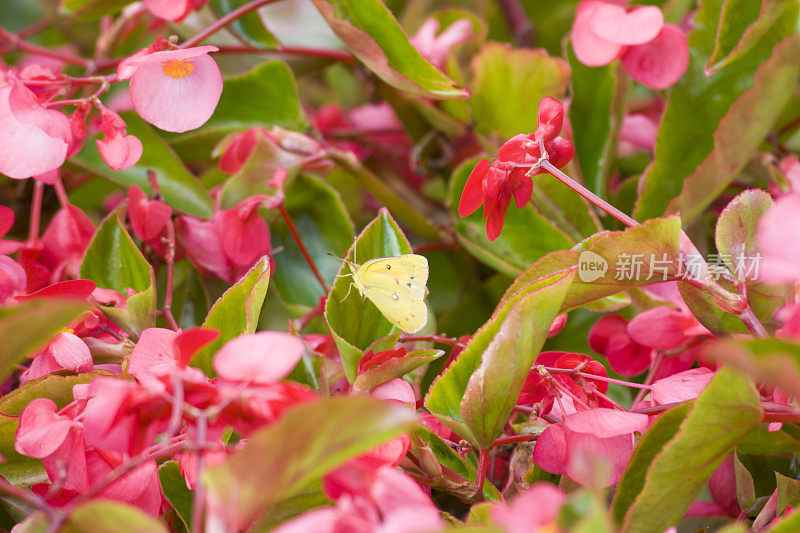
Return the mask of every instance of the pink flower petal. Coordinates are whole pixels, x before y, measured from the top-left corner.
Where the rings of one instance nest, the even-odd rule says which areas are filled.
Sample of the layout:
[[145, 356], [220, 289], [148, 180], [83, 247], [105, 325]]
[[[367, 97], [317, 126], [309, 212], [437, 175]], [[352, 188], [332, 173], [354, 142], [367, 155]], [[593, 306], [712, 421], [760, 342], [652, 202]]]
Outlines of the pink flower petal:
[[609, 486], [618, 482], [621, 478], [633, 452], [633, 440], [632, 435], [627, 434], [609, 438], [601, 438], [589, 433], [574, 433], [567, 429], [564, 434], [567, 445], [568, 462], [566, 472], [569, 477], [583, 485], [591, 485], [598, 482], [603, 486]]
[[287, 333], [272, 331], [264, 331], [253, 334], [246, 334], [229, 341], [219, 350], [214, 359], [213, 366], [219, 376], [232, 381], [251, 382], [257, 384], [268, 384], [277, 382], [288, 374], [299, 361], [305, 350], [303, 343], [297, 338]]
[[169, 374], [177, 367], [177, 363], [173, 346], [174, 341], [178, 333], [172, 330], [161, 328], [148, 328], [143, 331], [138, 341], [134, 347], [129, 358], [128, 373], [136, 377], [142, 377], [150, 375], [156, 375]]
[[793, 245], [800, 237], [800, 218], [796, 216], [800, 211], [800, 194], [789, 193], [778, 199], [775, 203], [760, 220], [758, 226], [757, 239], [758, 245], [763, 257], [758, 274], [761, 280], [777, 283], [800, 281], [800, 247]]
[[533, 462], [549, 473], [560, 475], [564, 473], [567, 461], [565, 432], [563, 424], [550, 424], [538, 438], [534, 446], [533, 457]]
[[521, 491], [510, 503], [500, 503], [492, 507], [490, 511], [492, 521], [503, 528], [506, 533], [529, 533], [548, 526], [556, 522], [561, 507], [566, 500], [566, 495], [553, 485], [544, 482], [534, 484], [530, 489]]
[[416, 397], [412, 386], [405, 380], [398, 378], [394, 378], [378, 386], [372, 391], [371, 396], [379, 399], [397, 401], [414, 406], [416, 402]]
[[31, 92], [12, 76], [0, 73], [0, 161], [0, 172], [14, 179], [22, 179], [41, 174], [58, 168], [64, 163], [71, 138], [71, 133], [67, 117], [57, 111], [45, 109]]
[[484, 159], [480, 161], [472, 171], [466, 183], [459, 203], [458, 212], [459, 216], [464, 217], [470, 215], [480, 207], [484, 203], [482, 182], [491, 168], [489, 161]]
[[79, 424], [68, 418], [57, 414], [57, 406], [53, 401], [47, 398], [36, 398], [27, 405], [21, 414], [15, 440], [15, 449], [20, 453], [29, 457], [44, 458], [51, 454], [62, 445], [71, 430], [79, 428]]
[[132, 135], [118, 135], [106, 137], [104, 140], [96, 140], [99, 152], [104, 161], [112, 170], [119, 171], [127, 169], [136, 164], [142, 156], [143, 148], [141, 141], [136, 137]]
[[90, 351], [87, 345], [78, 337], [72, 333], [64, 332], [56, 335], [50, 343], [48, 347], [54, 358], [63, 368], [77, 372], [90, 372], [92, 369], [92, 359]]
[[684, 371], [656, 381], [652, 386], [651, 394], [651, 398], [655, 403], [660, 405], [691, 400], [697, 398], [714, 376], [714, 372], [707, 368], [702, 367]]
[[13, 210], [5, 206], [0, 206], [0, 237], [1, 237], [7, 234], [13, 226], [15, 218], [15, 215]]
[[627, 327], [628, 333], [635, 342], [656, 349], [671, 349], [679, 346], [686, 341], [688, 337], [686, 329], [694, 325], [696, 319], [688, 313], [683, 312], [668, 306], [658, 306], [641, 313], [633, 318]]
[[[223, 84], [221, 73], [215, 61], [206, 54], [191, 56], [190, 49], [177, 51], [157, 52], [141, 58], [141, 63], [132, 75], [130, 83], [130, 94], [134, 108], [143, 119], [164, 130], [179, 133], [198, 128], [212, 116], [221, 95]], [[181, 68], [172, 69], [178, 79], [166, 74], [169, 64], [182, 64]]]
[[238, 209], [219, 211], [217, 218], [219, 222], [221, 234], [225, 236], [222, 240], [223, 250], [230, 261], [235, 265], [249, 267], [258, 259], [264, 255], [268, 254], [271, 248], [271, 244], [269, 228], [257, 209], [253, 209], [249, 214], [241, 214]]
[[664, 24], [664, 20], [661, 10], [655, 6], [645, 6], [635, 7], [627, 12], [624, 7], [604, 2], [602, 5], [596, 7], [590, 21], [590, 27], [593, 33], [601, 39], [622, 45], [637, 45], [646, 43], [653, 40], [658, 35]]
[[177, 357], [178, 366], [183, 367], [187, 366], [194, 354], [201, 348], [219, 337], [220, 333], [218, 330], [201, 328], [191, 328], [183, 331], [176, 336], [173, 341], [173, 350]]
[[579, 411], [564, 418], [564, 426], [569, 430], [576, 433], [588, 433], [600, 438], [609, 438], [636, 432], [643, 432], [648, 428], [648, 415], [606, 408], [594, 408], [586, 410]]
[[689, 59], [688, 41], [686, 35], [677, 26], [670, 24], [665, 24], [656, 38], [645, 44], [629, 47], [622, 57], [622, 63], [631, 77], [638, 82], [652, 89], [666, 89], [679, 80], [687, 70]]
[[148, 200], [141, 188], [133, 184], [128, 192], [128, 198], [129, 216], [134, 234], [146, 242], [157, 238], [165, 227], [172, 216], [172, 208], [167, 204], [158, 200]]
[[166, 20], [175, 21], [182, 19], [190, 12], [193, 6], [191, 0], [144, 0], [145, 7], [155, 16]]
[[597, 11], [604, 8], [607, 4], [599, 0], [584, 0], [578, 4], [575, 18], [572, 28], [571, 37], [573, 49], [578, 60], [588, 66], [601, 66], [609, 64], [618, 57], [623, 49], [622, 45], [604, 39], [596, 35], [592, 29], [592, 21]]

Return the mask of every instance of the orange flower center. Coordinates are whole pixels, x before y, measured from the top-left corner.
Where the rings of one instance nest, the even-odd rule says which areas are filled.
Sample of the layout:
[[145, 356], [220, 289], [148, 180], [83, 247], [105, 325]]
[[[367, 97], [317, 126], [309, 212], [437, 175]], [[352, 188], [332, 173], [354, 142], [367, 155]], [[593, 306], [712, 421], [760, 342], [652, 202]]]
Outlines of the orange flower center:
[[181, 60], [170, 60], [162, 62], [162, 70], [164, 74], [174, 79], [181, 79], [190, 75], [194, 69], [194, 63], [189, 59], [183, 59]]

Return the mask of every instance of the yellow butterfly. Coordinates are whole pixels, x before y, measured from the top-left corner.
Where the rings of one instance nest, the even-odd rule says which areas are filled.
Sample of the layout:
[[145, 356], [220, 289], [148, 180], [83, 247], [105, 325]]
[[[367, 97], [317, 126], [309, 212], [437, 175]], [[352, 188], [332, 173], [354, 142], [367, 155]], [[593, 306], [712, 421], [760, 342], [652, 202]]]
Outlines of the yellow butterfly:
[[402, 256], [372, 259], [361, 265], [348, 263], [352, 273], [353, 283], [361, 295], [369, 298], [387, 319], [406, 333], [416, 333], [427, 323], [427, 308], [423, 300], [427, 293], [426, 285], [429, 273], [428, 261], [424, 256], [413, 254], [400, 255]]

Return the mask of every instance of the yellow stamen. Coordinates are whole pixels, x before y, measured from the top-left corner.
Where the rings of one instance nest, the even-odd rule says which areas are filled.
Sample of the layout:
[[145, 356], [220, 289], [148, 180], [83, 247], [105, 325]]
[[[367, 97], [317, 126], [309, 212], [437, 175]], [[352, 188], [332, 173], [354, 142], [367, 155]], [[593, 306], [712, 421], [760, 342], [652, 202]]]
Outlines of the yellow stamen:
[[190, 75], [194, 69], [194, 63], [189, 59], [183, 59], [181, 60], [170, 60], [162, 62], [162, 70], [164, 74], [174, 79], [181, 79]]

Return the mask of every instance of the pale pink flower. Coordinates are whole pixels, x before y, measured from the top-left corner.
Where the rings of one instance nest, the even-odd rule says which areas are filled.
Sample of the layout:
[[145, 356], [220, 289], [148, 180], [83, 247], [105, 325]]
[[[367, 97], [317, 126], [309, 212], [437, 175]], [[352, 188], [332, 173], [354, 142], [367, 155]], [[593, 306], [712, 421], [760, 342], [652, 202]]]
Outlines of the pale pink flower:
[[229, 341], [219, 350], [214, 359], [213, 365], [215, 370], [220, 377], [231, 381], [250, 382], [254, 384], [267, 385], [278, 381], [290, 373], [301, 358], [305, 350], [303, 343], [296, 337], [289, 334], [275, 331], [264, 331], [253, 334], [243, 335]]
[[159, 18], [171, 21], [180, 21], [189, 14], [192, 10], [197, 9], [203, 5], [208, 0], [144, 0], [144, 4], [150, 13]]
[[117, 171], [124, 170], [134, 165], [142, 157], [143, 149], [141, 141], [133, 135], [128, 135], [124, 121], [118, 114], [105, 108], [101, 112], [102, 121], [99, 127], [105, 138], [96, 141], [100, 155], [110, 168]]
[[0, 172], [14, 179], [22, 179], [45, 173], [58, 168], [64, 163], [72, 138], [69, 121], [66, 116], [59, 112], [45, 108], [31, 91], [22, 84], [13, 74], [0, 72], [0, 161]]
[[421, 26], [415, 35], [410, 38], [411, 44], [427, 59], [435, 66], [440, 69], [444, 67], [451, 48], [456, 45], [470, 39], [473, 35], [472, 22], [466, 18], [459, 19], [451, 23], [445, 30], [438, 34], [440, 27], [439, 21], [434, 18], [428, 18]]
[[498, 503], [491, 508], [490, 513], [493, 522], [498, 525], [507, 533], [535, 533], [556, 530], [555, 526], [561, 506], [566, 502], [566, 495], [553, 485], [544, 482], [532, 485], [530, 489], [521, 491], [510, 503]]
[[88, 346], [70, 330], [56, 334], [53, 338], [41, 352], [35, 356], [29, 368], [22, 373], [19, 379], [23, 384], [53, 372], [66, 369], [76, 372], [91, 372], [93, 360]]
[[657, 405], [661, 405], [692, 400], [698, 397], [714, 376], [714, 372], [707, 368], [701, 367], [680, 372], [654, 382], [651, 391], [651, 398]]
[[759, 267], [759, 278], [763, 281], [774, 283], [795, 282], [800, 281], [800, 248], [795, 245], [800, 236], [800, 219], [796, 216], [800, 209], [800, 194], [791, 193], [780, 197], [761, 219], [758, 225], [757, 239], [759, 250], [763, 257]]
[[179, 133], [200, 127], [212, 116], [221, 95], [223, 84], [221, 73], [216, 63], [208, 54], [219, 49], [213, 46], [201, 46], [184, 49], [153, 52], [149, 49], [141, 50], [121, 63], [118, 68], [118, 80], [130, 79], [130, 97], [135, 110], [145, 120], [164, 130]]

